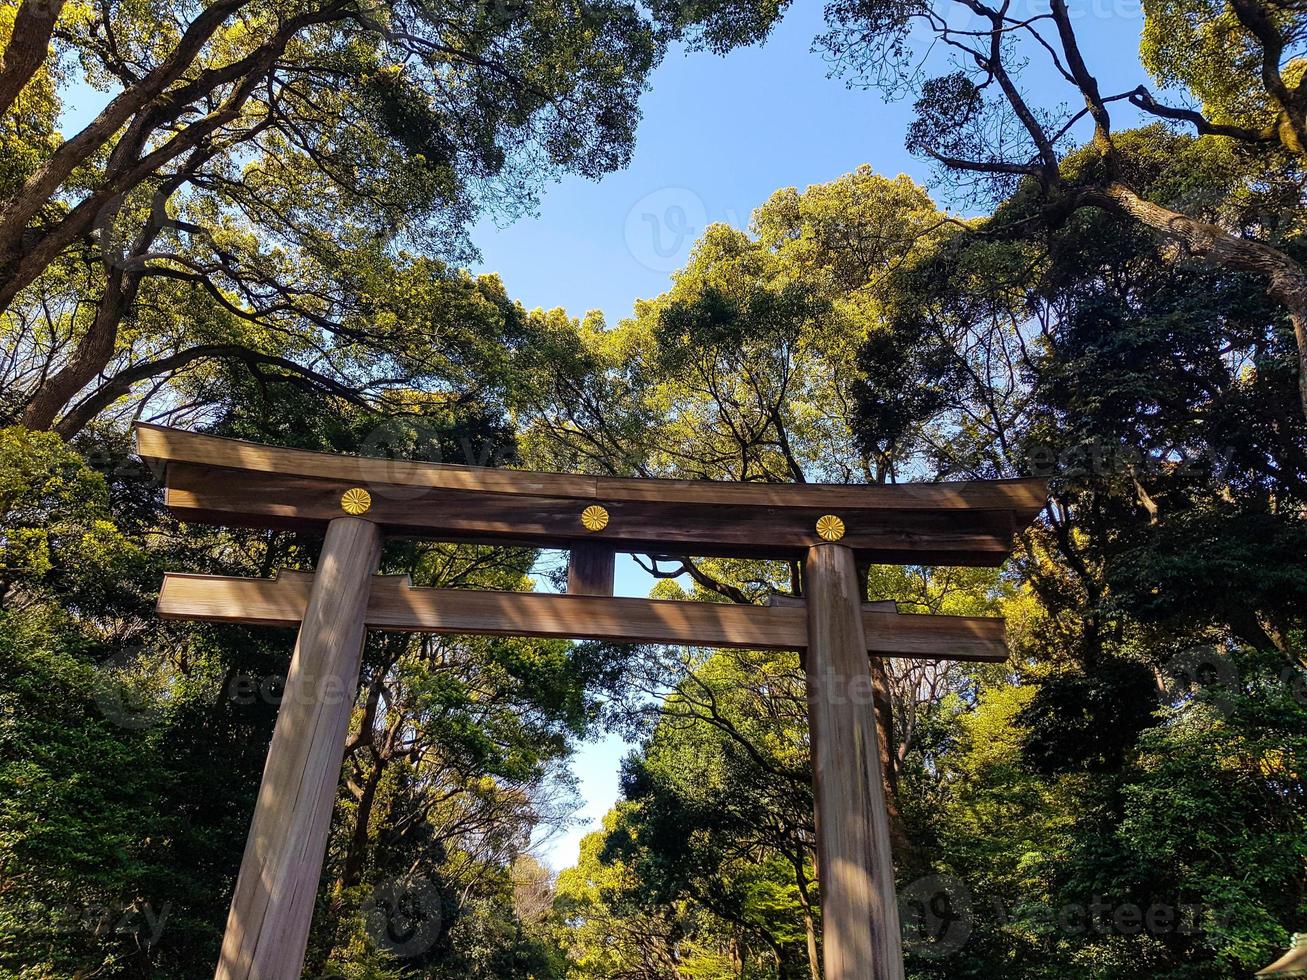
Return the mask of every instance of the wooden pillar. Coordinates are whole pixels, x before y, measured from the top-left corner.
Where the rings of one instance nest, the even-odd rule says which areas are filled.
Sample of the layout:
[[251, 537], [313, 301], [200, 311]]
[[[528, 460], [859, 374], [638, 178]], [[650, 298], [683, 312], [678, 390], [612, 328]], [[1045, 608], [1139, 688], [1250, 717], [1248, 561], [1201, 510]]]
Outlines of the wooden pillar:
[[569, 553], [567, 594], [610, 596], [614, 595], [615, 552], [610, 546], [588, 542], [579, 542], [573, 545]]
[[852, 550], [837, 544], [812, 546], [806, 558], [804, 587], [808, 614], [807, 675], [817, 834], [819, 882], [822, 900], [824, 973], [826, 980], [904, 980], [900, 927], [891, 856], [890, 832], [873, 709], [872, 686], [862, 619], [862, 599]]
[[379, 563], [380, 531], [373, 523], [353, 516], [331, 520], [290, 666], [226, 928], [215, 978], [219, 980], [297, 980], [301, 973], [359, 675], [370, 581]]

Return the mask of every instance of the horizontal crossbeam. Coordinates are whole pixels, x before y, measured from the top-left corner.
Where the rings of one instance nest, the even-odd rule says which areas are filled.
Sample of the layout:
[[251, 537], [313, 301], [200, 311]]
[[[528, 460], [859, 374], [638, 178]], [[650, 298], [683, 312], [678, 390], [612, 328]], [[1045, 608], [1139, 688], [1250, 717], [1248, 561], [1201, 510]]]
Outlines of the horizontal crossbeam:
[[[761, 649], [804, 649], [808, 643], [806, 607], [801, 603], [770, 606], [537, 593], [412, 588], [406, 576], [378, 576], [373, 579], [365, 619], [367, 627], [378, 630], [587, 639], [622, 642]], [[282, 571], [273, 580], [167, 573], [158, 603], [158, 614], [164, 618], [286, 627], [298, 627], [307, 607], [314, 576], [308, 572]], [[885, 610], [882, 604], [867, 604], [863, 616], [868, 651], [879, 656], [1000, 663], [1007, 659], [1003, 619], [993, 618], [902, 614]]]
[[[1015, 533], [1028, 525], [1046, 501], [1043, 479], [880, 485], [772, 484], [613, 478], [369, 458], [286, 449], [144, 425], [137, 426], [138, 454], [162, 470], [168, 507], [182, 519], [218, 524], [320, 531], [342, 514], [342, 496], [356, 487], [367, 492], [366, 511], [355, 511], [390, 533], [459, 542], [569, 548], [579, 541], [601, 543], [616, 551], [798, 560], [823, 539], [816, 529], [820, 517], [837, 517], [843, 533], [837, 540], [864, 560], [879, 563], [997, 566], [1007, 559]], [[603, 523], [590, 527], [580, 520], [587, 507], [603, 508]]]

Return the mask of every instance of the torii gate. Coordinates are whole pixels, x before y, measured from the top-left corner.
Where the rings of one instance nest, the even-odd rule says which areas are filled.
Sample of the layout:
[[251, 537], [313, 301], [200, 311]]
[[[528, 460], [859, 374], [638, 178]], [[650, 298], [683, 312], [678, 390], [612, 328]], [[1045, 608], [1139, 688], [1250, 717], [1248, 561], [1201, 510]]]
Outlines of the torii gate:
[[[826, 980], [903, 980], [902, 949], [876, 726], [870, 707], [869, 655], [995, 662], [1007, 659], [1002, 619], [899, 614], [885, 604], [863, 603], [857, 562], [997, 566], [1008, 556], [1014, 536], [1046, 503], [1045, 481], [1034, 479], [875, 486], [789, 485], [611, 478], [363, 458], [278, 448], [142, 424], [136, 426], [138, 455], [165, 468], [166, 504], [179, 518], [207, 523], [326, 532], [316, 573], [284, 572], [270, 580], [167, 573], [157, 611], [167, 617], [299, 628], [224, 936], [215, 980], [295, 980], [300, 977], [359, 674], [365, 630], [496, 634], [720, 647], [805, 649]], [[570, 550], [565, 595], [412, 588], [405, 576], [375, 576], [385, 535]], [[803, 601], [765, 606], [612, 597], [615, 552], [803, 560]]]

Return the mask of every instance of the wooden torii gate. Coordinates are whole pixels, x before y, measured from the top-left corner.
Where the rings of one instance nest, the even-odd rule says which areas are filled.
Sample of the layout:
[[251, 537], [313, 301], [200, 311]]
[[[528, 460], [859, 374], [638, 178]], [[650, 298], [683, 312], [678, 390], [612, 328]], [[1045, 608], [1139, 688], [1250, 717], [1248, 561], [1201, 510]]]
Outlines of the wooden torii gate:
[[[857, 563], [997, 566], [1008, 556], [1013, 537], [1046, 503], [1045, 482], [1037, 479], [881, 486], [787, 485], [611, 478], [363, 458], [277, 448], [142, 424], [137, 426], [138, 455], [165, 468], [166, 504], [181, 519], [207, 523], [326, 532], [315, 573], [283, 572], [269, 580], [168, 573], [157, 606], [161, 617], [299, 628], [222, 944], [216, 980], [295, 980], [301, 973], [367, 629], [593, 639], [715, 647], [805, 649], [826, 980], [902, 980], [902, 949], [877, 733], [871, 709], [868, 655], [994, 662], [1007, 659], [1002, 619], [898, 614], [890, 604], [864, 603]], [[406, 577], [377, 576], [381, 540], [389, 534], [437, 540], [569, 549], [568, 592], [562, 595], [412, 588]], [[765, 606], [612, 597], [615, 552], [802, 560], [804, 601]]]

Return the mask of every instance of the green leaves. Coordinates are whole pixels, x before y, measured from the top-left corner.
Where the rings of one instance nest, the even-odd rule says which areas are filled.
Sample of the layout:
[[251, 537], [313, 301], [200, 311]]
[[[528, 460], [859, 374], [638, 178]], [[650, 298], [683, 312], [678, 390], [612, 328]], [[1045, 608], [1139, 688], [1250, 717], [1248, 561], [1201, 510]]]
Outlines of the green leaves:
[[[1262, 77], [1262, 51], [1257, 37], [1237, 16], [1234, 5], [1206, 0], [1169, 0], [1163, 3], [1149, 0], [1143, 4], [1145, 17], [1140, 47], [1141, 61], [1162, 88], [1186, 87], [1196, 97], [1203, 110], [1214, 121], [1261, 128], [1273, 128], [1277, 111], [1268, 99]], [[1248, 9], [1258, 9], [1290, 37], [1301, 37], [1304, 29], [1303, 12], [1294, 5], [1276, 6], [1253, 4]]]
[[889, 180], [862, 168], [829, 184], [778, 192], [753, 215], [754, 236], [722, 225], [708, 227], [666, 294], [636, 306], [635, 316], [611, 328], [595, 321], [567, 322], [559, 312], [532, 317], [540, 338], [524, 354], [543, 369], [540, 382], [522, 387], [529, 397], [522, 419], [530, 432], [526, 457], [549, 469], [562, 460], [613, 472], [767, 481], [822, 480], [837, 482], [886, 478], [889, 466], [854, 444], [851, 393], [859, 342], [878, 327], [895, 297], [895, 270], [942, 238], [942, 217], [924, 192], [906, 177]]
[[812, 831], [802, 676], [793, 655], [725, 650], [699, 660], [669, 696], [648, 742], [623, 765], [623, 802], [605, 818], [604, 831], [585, 838], [580, 863], [561, 877], [557, 907], [579, 978], [610, 978], [624, 975], [640, 957], [675, 941], [683, 975], [712, 978], [728, 975], [728, 949], [754, 970], [808, 971], [807, 937], [813, 921], [804, 911], [815, 903], [814, 872], [807, 850]]
[[136, 554], [136, 546], [122, 535], [111, 519], [105, 481], [56, 435], [13, 427], [0, 430], [0, 597], [10, 590], [56, 595], [72, 602], [92, 601], [114, 587], [112, 579], [123, 573]]
[[[644, 12], [623, 0], [478, 4], [398, 2], [362, 13], [349, 6], [236, 0], [211, 6], [189, 26], [174, 11], [128, 0], [84, 17], [69, 6], [59, 33], [61, 53], [79, 58], [87, 77], [121, 98], [78, 139], [47, 138], [57, 93], [72, 77], [45, 73], [0, 128], [0, 188], [9, 187], [0, 244], [0, 340], [25, 352], [10, 361], [8, 414], [45, 429], [80, 400], [61, 430], [71, 436], [121, 397], [182, 389], [214, 360], [242, 366], [265, 382], [314, 384], [338, 397], [367, 403], [385, 386], [452, 383], [428, 369], [455, 338], [432, 337], [422, 358], [414, 322], [404, 343], [385, 321], [384, 287], [360, 281], [360, 264], [389, 265], [385, 279], [439, 277], [433, 260], [473, 257], [466, 229], [484, 211], [506, 219], [531, 206], [541, 185], [564, 171], [598, 176], [624, 164], [632, 148], [638, 95], [663, 48]], [[22, 338], [51, 308], [59, 344], [34, 346]], [[99, 241], [87, 277], [85, 244]], [[44, 167], [42, 181], [23, 180]]]

